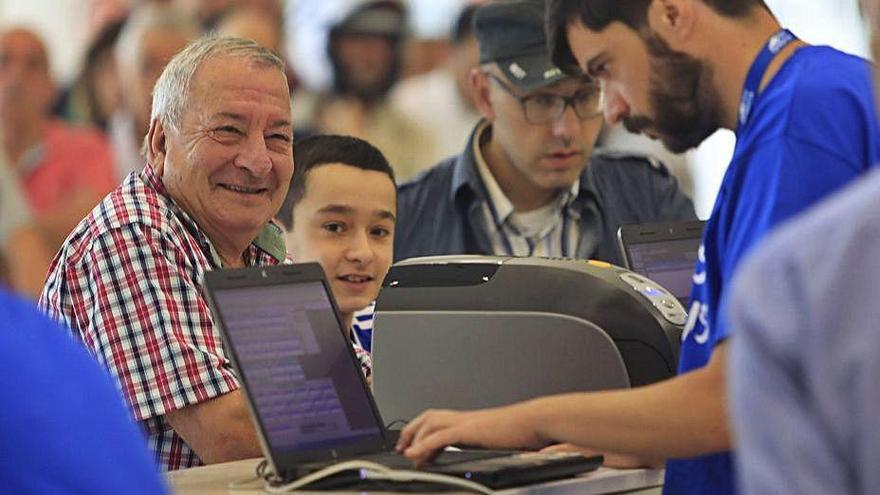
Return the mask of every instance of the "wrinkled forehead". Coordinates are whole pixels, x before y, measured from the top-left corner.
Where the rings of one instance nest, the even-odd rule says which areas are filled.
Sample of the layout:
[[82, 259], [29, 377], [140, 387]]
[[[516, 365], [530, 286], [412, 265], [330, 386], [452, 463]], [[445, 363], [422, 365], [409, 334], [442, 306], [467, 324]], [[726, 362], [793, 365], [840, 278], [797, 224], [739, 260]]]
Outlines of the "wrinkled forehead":
[[277, 98], [288, 110], [290, 101], [286, 74], [279, 68], [269, 63], [244, 56], [226, 55], [217, 55], [203, 60], [196, 69], [190, 83], [190, 97], [199, 96], [209, 102], [227, 91], [237, 91], [257, 94], [262, 93]]

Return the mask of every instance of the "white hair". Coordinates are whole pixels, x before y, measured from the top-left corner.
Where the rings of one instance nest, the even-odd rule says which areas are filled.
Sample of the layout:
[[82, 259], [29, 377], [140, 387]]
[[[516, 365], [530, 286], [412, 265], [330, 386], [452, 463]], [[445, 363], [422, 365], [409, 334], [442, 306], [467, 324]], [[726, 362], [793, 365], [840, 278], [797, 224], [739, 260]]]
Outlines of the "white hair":
[[275, 68], [286, 78], [284, 63], [277, 55], [253, 41], [239, 38], [207, 36], [193, 42], [171, 59], [154, 86], [151, 113], [151, 121], [158, 118], [164, 126], [178, 132], [184, 111], [188, 107], [193, 77], [197, 70], [205, 61], [216, 58], [225, 57], [244, 59], [258, 67]]

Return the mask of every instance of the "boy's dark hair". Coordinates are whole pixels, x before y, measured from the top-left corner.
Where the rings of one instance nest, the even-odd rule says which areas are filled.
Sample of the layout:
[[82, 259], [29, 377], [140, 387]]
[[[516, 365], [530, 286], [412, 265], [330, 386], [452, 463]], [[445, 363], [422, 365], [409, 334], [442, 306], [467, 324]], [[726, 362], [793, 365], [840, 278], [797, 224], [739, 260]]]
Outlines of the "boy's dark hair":
[[355, 137], [335, 135], [316, 135], [294, 142], [294, 172], [287, 195], [276, 217], [281, 221], [288, 230], [293, 227], [293, 210], [306, 194], [306, 181], [310, 171], [319, 166], [329, 164], [339, 163], [365, 170], [377, 171], [386, 174], [396, 187], [395, 179], [393, 170], [384, 156], [378, 149], [366, 141]]
[[[578, 73], [577, 62], [570, 48], [567, 37], [567, 27], [576, 21], [580, 21], [590, 30], [596, 32], [603, 31], [611, 22], [618, 21], [638, 32], [647, 24], [647, 9], [653, 0], [548, 0], [546, 25], [549, 48], [553, 62], [559, 67], [568, 72]], [[756, 7], [769, 10], [763, 0], [701, 0], [715, 11], [726, 17], [745, 17]]]

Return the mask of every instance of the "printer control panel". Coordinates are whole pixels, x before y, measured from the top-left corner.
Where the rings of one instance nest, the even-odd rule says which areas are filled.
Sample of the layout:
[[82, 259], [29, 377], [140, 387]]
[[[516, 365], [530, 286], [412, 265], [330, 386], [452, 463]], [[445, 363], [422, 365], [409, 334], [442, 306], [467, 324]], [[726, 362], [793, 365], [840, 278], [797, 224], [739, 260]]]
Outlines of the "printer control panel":
[[634, 273], [627, 272], [620, 275], [621, 279], [650, 302], [653, 306], [657, 308], [667, 321], [675, 325], [683, 326], [686, 323], [687, 317], [686, 311], [672, 294], [653, 281]]

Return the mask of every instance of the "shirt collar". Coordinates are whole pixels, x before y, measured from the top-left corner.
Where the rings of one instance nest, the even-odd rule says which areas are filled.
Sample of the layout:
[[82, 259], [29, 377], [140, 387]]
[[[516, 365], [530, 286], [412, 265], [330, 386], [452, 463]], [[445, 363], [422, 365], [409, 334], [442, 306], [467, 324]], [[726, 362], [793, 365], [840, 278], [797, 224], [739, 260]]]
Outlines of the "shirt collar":
[[481, 182], [473, 159], [473, 143], [479, 141], [478, 137], [486, 123], [485, 119], [481, 119], [472, 132], [464, 151], [457, 157], [452, 176], [449, 200], [454, 203], [461, 190], [468, 190], [479, 198], [483, 197]]
[[[179, 207], [170, 196], [162, 180], [148, 161], [141, 174], [141, 179], [147, 187], [154, 189], [157, 193], [167, 199], [177, 217], [180, 218], [185, 228], [196, 237], [204, 252], [209, 255], [213, 263], [217, 267], [223, 266], [220, 256], [209, 239], [199, 227], [189, 214]], [[270, 220], [261, 230], [248, 249], [244, 254], [246, 263], [250, 265], [255, 263], [259, 255], [255, 248], [266, 253], [280, 263], [286, 260], [286, 248], [282, 229]]]
[[476, 138], [472, 141], [472, 151], [474, 155], [478, 173], [487, 194], [486, 200], [492, 202], [496, 216], [497, 223], [504, 223], [514, 211], [514, 207], [504, 193], [491, 172], [482, 153], [481, 142], [486, 131], [489, 127], [488, 122], [483, 122], [478, 128], [475, 135]]

